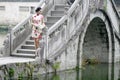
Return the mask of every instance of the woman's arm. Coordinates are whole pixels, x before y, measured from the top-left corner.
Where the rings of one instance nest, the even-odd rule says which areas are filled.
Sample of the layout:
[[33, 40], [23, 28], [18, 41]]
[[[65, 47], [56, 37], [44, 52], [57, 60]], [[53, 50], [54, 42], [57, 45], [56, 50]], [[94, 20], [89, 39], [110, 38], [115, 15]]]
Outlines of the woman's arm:
[[46, 26], [44, 22], [44, 18], [43, 16], [41, 21], [42, 25]]
[[34, 23], [33, 16], [31, 20], [32, 28], [34, 25]]

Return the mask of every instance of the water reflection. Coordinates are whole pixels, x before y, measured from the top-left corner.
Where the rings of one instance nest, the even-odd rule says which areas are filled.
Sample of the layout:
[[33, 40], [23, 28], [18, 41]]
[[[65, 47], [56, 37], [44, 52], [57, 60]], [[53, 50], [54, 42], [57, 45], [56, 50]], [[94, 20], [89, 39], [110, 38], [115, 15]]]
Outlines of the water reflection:
[[[106, 64], [99, 64], [97, 65], [92, 65], [86, 66], [86, 70], [82, 70], [82, 80], [108, 80], [108, 65]], [[86, 78], [86, 76], [87, 76], [87, 77]]]
[[120, 63], [114, 64], [114, 67], [112, 68], [113, 74], [112, 72], [112, 77], [113, 79], [111, 80], [120, 80]]
[[102, 64], [92, 65], [88, 65], [79, 70], [75, 71], [77, 70], [71, 70], [60, 72], [57, 74], [50, 74], [44, 75], [44, 77], [37, 79], [35, 80], [120, 80], [120, 64], [118, 63], [117, 63], [113, 65], [109, 64]]
[[[34, 78], [29, 77], [28, 79], [28, 77], [20, 79], [11, 79], [13, 80], [120, 80], [120, 63], [117, 63], [113, 65], [111, 64], [105, 64], [89, 65], [85, 66], [79, 70], [69, 70], [58, 72], [57, 74], [53, 73], [52, 73], [41, 75], [40, 74], [33, 77]], [[10, 79], [6, 79], [9, 80], [10, 80]]]

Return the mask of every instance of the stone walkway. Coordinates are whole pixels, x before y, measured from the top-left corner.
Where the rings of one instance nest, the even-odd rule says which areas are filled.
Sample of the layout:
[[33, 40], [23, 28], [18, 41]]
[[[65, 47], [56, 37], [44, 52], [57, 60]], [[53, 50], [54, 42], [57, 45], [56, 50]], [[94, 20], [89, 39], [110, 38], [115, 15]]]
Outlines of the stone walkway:
[[35, 61], [35, 59], [27, 58], [15, 57], [1, 57], [0, 60], [0, 66], [3, 65], [14, 63], [19, 63], [30, 62]]

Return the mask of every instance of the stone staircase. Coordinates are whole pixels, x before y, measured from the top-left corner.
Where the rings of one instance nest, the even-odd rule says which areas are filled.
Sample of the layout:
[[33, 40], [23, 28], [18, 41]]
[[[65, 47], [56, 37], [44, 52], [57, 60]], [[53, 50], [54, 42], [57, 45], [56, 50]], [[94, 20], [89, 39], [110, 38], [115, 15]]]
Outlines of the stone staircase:
[[[16, 49], [11, 55], [12, 56], [19, 57], [34, 58], [35, 58], [35, 54], [36, 50], [35, 51], [34, 41], [31, 36], [31, 35], [17, 48]], [[66, 6], [62, 4], [57, 4], [59, 5], [55, 5], [54, 7], [50, 12], [50, 14], [48, 14], [47, 19], [47, 21], [45, 23], [48, 28], [48, 29], [54, 24], [63, 16], [65, 12], [65, 8]]]

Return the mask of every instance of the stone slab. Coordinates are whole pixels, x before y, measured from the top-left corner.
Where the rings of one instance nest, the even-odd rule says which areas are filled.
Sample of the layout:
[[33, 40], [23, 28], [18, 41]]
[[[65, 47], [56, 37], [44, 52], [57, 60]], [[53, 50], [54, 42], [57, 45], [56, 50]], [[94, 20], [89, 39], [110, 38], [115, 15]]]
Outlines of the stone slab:
[[31, 58], [26, 58], [14, 57], [1, 57], [0, 60], [0, 66], [8, 64], [17, 63], [19, 63], [32, 62], [36, 60]]

